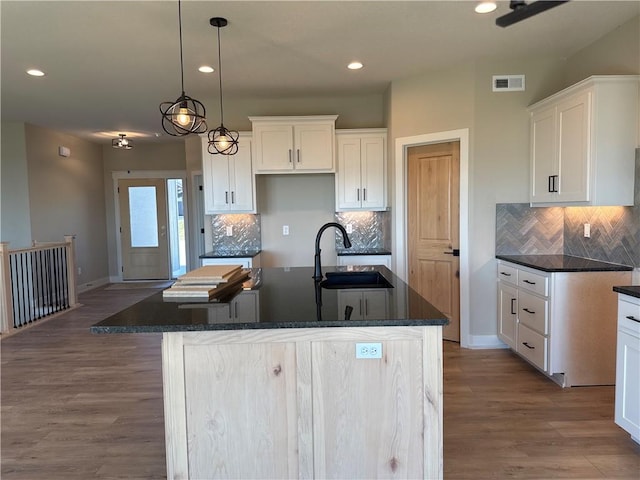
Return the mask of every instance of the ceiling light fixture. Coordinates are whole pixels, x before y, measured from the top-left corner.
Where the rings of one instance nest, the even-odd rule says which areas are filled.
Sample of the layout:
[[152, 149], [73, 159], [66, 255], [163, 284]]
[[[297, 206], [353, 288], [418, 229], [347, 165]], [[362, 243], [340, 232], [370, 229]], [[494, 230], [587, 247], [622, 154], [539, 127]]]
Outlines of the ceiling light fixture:
[[481, 1], [475, 8], [475, 12], [481, 14], [488, 13], [492, 12], [496, 10], [497, 6], [496, 2], [492, 1]]
[[45, 73], [42, 71], [38, 69], [30, 69], [26, 71], [27, 74], [31, 76], [40, 77], [45, 76]]
[[206, 120], [206, 111], [204, 105], [200, 102], [186, 95], [184, 89], [183, 45], [182, 38], [181, 3], [179, 0], [178, 5], [179, 30], [180, 46], [180, 58], [181, 80], [182, 92], [179, 98], [174, 102], [162, 102], [159, 107], [162, 114], [162, 127], [165, 132], [173, 136], [185, 136], [193, 133], [198, 134], [204, 133], [207, 129]]
[[218, 48], [218, 69], [220, 96], [220, 111], [221, 123], [219, 127], [208, 132], [208, 152], [212, 154], [235, 155], [238, 150], [238, 143], [239, 135], [237, 131], [231, 131], [225, 128], [223, 122], [223, 102], [222, 79], [221, 58], [220, 35], [220, 29], [228, 24], [226, 18], [214, 17], [209, 20], [211, 25], [217, 28]]
[[200, 67], [199, 66], [198, 70], [203, 73], [212, 73], [214, 72], [214, 68], [210, 66], [204, 65]]
[[119, 138], [112, 139], [112, 147], [118, 149], [124, 149], [129, 150], [133, 148], [133, 143], [129, 140], [125, 138], [127, 134], [119, 134]]
[[568, 2], [570, 0], [557, 0], [551, 1], [543, 0], [539, 0], [532, 3], [528, 4], [523, 0], [511, 0], [509, 7], [513, 11], [496, 19], [496, 25], [502, 27], [506, 27], [536, 15], [552, 8]]
[[347, 68], [353, 70], [357, 70], [363, 68], [363, 64], [361, 62], [355, 61], [348, 64]]

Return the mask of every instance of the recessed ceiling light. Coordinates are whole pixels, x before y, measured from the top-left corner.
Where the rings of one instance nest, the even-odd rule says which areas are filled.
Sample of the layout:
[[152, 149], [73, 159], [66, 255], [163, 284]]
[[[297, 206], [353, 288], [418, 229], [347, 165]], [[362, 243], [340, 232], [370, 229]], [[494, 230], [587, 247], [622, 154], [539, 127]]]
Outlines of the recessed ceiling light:
[[349, 63], [347, 67], [348, 69], [355, 70], [363, 68], [363, 64], [359, 62], [355, 61], [350, 63]]
[[27, 69], [27, 74], [31, 75], [32, 76], [41, 77], [45, 75], [46, 74], [42, 71], [38, 69], [29, 69], [28, 71]]
[[496, 2], [490, 1], [481, 1], [475, 8], [475, 12], [478, 13], [488, 13], [492, 12], [496, 10], [497, 6]]
[[204, 65], [200, 67], [199, 68], [198, 70], [203, 73], [210, 73], [214, 72], [214, 68], [210, 66]]

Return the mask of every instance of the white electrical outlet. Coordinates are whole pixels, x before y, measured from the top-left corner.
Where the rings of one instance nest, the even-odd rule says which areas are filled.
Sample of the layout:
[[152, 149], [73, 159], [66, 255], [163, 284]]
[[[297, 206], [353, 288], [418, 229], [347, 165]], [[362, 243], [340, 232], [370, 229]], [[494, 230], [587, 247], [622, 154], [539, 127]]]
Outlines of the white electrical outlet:
[[356, 343], [355, 347], [356, 359], [382, 359], [382, 343]]
[[591, 226], [589, 223], [585, 223], [584, 226], [584, 237], [586, 238], [590, 238], [591, 234]]
[[231, 226], [227, 226], [226, 229], [226, 236], [233, 236], [233, 227]]
[[346, 230], [347, 234], [351, 234], [353, 231], [353, 224], [349, 223], [346, 226]]
[[282, 230], [283, 237], [284, 236], [288, 236], [289, 234], [289, 226], [287, 225], [283, 225]]
[[82, 269], [79, 265], [79, 267], [77, 267], [77, 273], [78, 275], [82, 275]]

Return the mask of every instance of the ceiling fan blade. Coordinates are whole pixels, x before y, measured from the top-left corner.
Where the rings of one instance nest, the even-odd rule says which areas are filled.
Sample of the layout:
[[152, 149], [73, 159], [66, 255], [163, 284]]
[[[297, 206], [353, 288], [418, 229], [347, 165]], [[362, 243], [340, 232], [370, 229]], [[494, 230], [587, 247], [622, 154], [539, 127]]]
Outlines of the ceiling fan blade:
[[538, 0], [538, 1], [516, 7], [513, 11], [496, 19], [496, 26], [505, 27], [521, 21], [567, 2], [570, 0]]

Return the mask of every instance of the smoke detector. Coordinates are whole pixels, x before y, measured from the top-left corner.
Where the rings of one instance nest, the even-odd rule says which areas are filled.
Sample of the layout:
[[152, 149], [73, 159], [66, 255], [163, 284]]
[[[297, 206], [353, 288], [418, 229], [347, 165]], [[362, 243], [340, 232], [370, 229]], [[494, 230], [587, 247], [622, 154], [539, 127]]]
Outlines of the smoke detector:
[[495, 92], [520, 91], [525, 91], [525, 75], [494, 75], [492, 78], [492, 91]]

